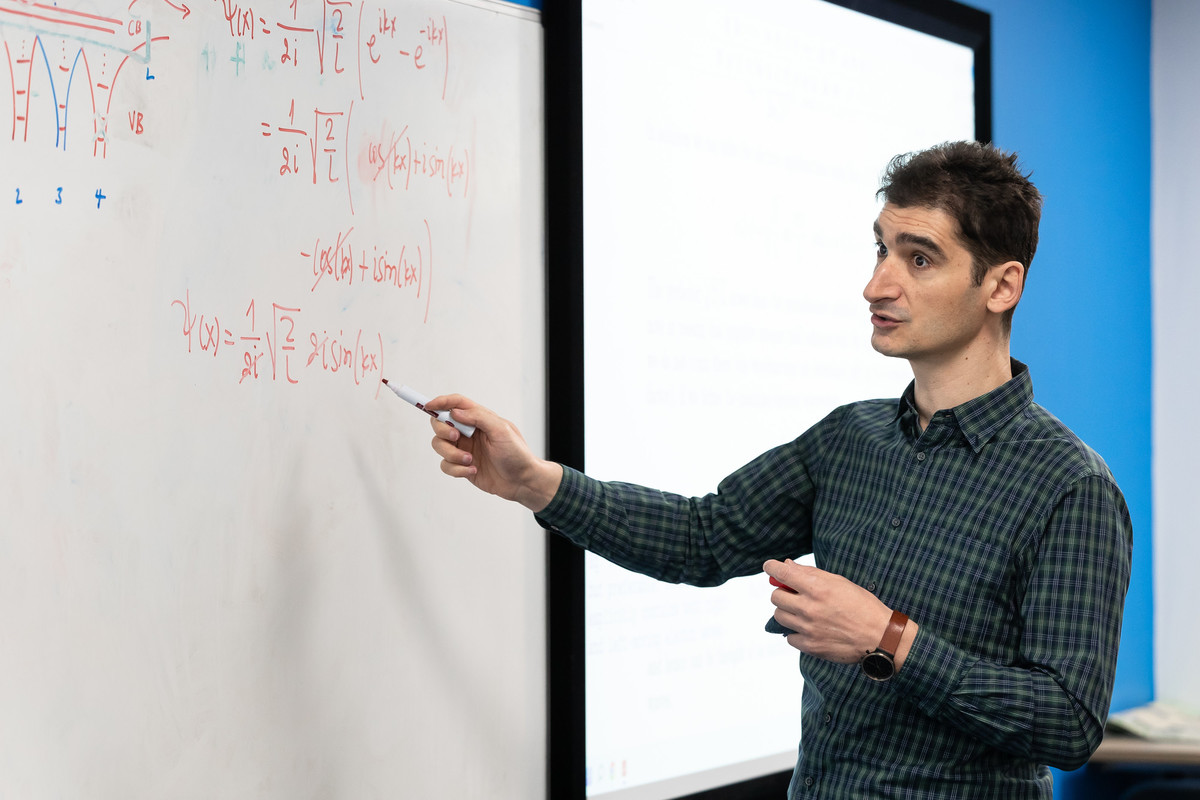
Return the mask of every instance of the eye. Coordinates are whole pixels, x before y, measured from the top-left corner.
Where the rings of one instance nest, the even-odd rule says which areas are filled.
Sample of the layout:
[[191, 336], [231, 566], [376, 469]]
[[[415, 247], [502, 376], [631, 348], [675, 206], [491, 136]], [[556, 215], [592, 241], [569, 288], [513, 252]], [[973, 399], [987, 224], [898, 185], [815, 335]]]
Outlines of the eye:
[[886, 245], [880, 241], [876, 241], [875, 244], [876, 250], [876, 254], [877, 258], [881, 260], [887, 257], [888, 251]]
[[913, 256], [913, 264], [918, 268], [924, 268], [930, 266], [929, 260], [923, 255], [918, 253]]

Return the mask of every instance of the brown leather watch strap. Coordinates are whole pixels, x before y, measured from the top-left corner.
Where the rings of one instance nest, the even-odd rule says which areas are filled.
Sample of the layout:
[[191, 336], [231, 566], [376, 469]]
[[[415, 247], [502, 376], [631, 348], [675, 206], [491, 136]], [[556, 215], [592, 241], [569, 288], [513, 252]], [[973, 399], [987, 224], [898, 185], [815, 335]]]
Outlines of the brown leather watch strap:
[[904, 631], [909, 621], [908, 617], [900, 611], [893, 611], [886, 629], [878, 648], [894, 658], [898, 648]]

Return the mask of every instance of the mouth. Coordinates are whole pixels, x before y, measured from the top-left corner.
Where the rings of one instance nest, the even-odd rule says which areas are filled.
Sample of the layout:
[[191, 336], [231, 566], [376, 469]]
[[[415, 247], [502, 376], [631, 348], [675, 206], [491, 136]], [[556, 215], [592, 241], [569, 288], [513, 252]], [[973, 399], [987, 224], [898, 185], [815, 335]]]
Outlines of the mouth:
[[872, 324], [878, 327], [892, 327], [900, 324], [901, 320], [887, 313], [872, 309], [871, 320]]

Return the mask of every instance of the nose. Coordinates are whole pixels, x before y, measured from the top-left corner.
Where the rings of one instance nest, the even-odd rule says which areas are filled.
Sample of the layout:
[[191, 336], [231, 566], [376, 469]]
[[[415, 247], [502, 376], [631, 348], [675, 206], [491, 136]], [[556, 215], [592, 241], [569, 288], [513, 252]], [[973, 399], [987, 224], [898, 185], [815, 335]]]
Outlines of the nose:
[[894, 279], [892, 269], [892, 259], [890, 255], [877, 263], [871, 278], [863, 290], [863, 297], [871, 304], [897, 299], [899, 295], [899, 285]]

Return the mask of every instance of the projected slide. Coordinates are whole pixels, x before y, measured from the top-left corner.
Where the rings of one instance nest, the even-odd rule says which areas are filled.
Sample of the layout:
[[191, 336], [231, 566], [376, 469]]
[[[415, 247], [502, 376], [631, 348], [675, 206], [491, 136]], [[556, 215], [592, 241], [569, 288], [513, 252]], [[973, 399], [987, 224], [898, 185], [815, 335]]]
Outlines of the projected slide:
[[[905, 362], [887, 360], [871, 350], [869, 314], [861, 294], [874, 266], [875, 189], [890, 156], [947, 140], [974, 138], [973, 50], [819, 0], [694, 0], [587, 0], [583, 3], [585, 282], [585, 441], [587, 471], [597, 478], [633, 481], [688, 495], [711, 492], [722, 477], [767, 449], [793, 438], [838, 405], [859, 399], [898, 396], [911, 377]], [[717, 589], [670, 586], [633, 575], [590, 555], [586, 557], [586, 740], [587, 794], [625, 800], [670, 798], [792, 767], [800, 736], [801, 679], [796, 650], [761, 629], [772, 610], [766, 576], [739, 579]]]

